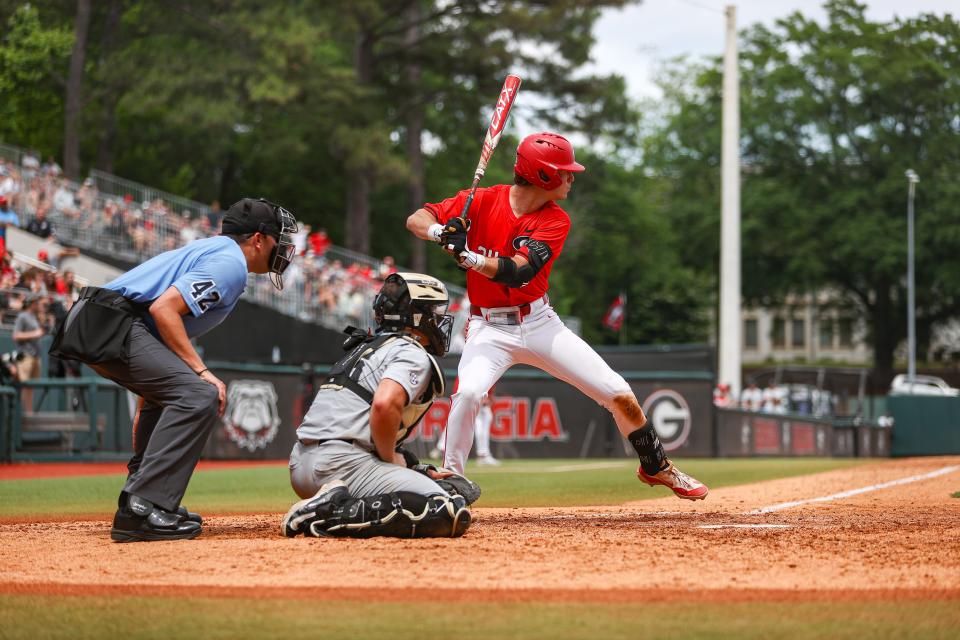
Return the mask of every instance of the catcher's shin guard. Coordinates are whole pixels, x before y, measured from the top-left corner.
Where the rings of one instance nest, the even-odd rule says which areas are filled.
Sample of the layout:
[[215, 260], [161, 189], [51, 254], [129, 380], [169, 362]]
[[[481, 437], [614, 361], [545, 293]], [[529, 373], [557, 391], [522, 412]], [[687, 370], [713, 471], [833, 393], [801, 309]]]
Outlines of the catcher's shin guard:
[[471, 523], [471, 516], [462, 497], [441, 495], [426, 496], [411, 492], [401, 491], [362, 498], [352, 498], [339, 505], [329, 517], [312, 521], [304, 532], [306, 536], [324, 537], [328, 536], [366, 538], [380, 536], [407, 538], [446, 537], [459, 537], [465, 533]]

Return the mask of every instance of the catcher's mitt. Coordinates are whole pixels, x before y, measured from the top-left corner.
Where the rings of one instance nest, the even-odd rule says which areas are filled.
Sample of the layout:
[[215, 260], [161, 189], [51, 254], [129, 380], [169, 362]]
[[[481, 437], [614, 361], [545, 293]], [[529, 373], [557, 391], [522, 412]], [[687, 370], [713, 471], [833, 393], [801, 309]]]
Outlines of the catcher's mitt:
[[462, 496], [468, 506], [474, 503], [481, 496], [481, 490], [480, 486], [463, 476], [455, 473], [443, 478], [434, 478], [430, 476], [429, 471], [438, 471], [437, 466], [426, 464], [418, 464], [411, 467], [412, 469], [430, 477], [443, 489], [452, 496]]

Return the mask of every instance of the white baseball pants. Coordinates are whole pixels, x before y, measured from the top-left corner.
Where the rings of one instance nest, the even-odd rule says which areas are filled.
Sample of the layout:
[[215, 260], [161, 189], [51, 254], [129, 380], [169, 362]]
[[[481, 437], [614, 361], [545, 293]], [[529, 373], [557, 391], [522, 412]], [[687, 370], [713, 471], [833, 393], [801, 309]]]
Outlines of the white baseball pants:
[[[526, 364], [540, 369], [570, 384], [612, 412], [622, 433], [629, 433], [639, 426], [623, 424], [626, 419], [614, 410], [613, 397], [633, 393], [628, 383], [617, 373], [584, 341], [565, 326], [552, 308], [543, 299], [531, 303], [531, 313], [518, 325], [494, 324], [479, 316], [470, 316], [467, 339], [458, 367], [459, 383], [458, 391], [452, 397], [452, 404], [445, 433], [444, 466], [462, 475], [472, 442], [474, 426], [483, 396], [499, 379], [507, 369], [516, 364]], [[484, 313], [503, 311], [499, 309], [484, 309]]]

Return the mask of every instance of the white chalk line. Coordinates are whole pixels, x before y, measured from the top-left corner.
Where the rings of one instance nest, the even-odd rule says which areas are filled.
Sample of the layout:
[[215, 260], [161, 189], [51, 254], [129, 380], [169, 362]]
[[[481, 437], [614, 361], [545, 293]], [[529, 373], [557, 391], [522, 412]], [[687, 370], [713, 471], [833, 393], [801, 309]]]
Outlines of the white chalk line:
[[626, 468], [625, 462], [604, 462], [577, 464], [561, 465], [542, 468], [514, 469], [504, 469], [498, 470], [491, 467], [485, 467], [488, 469], [505, 473], [561, 473], [601, 469]]
[[762, 523], [750, 524], [719, 524], [699, 525], [698, 528], [703, 529], [716, 529], [731, 528], [754, 529], [782, 529], [791, 528], [793, 525], [783, 524], [766, 524]]
[[960, 470], [960, 465], [955, 465], [942, 468], [935, 471], [850, 490], [845, 491], [834, 494], [802, 500], [781, 503], [768, 506], [746, 512], [745, 515], [760, 515], [807, 504], [832, 501], [887, 488], [934, 478]]
[[[598, 519], [626, 519], [639, 517], [656, 516], [675, 516], [696, 517], [701, 514], [693, 512], [663, 511], [658, 511], [654, 512], [644, 512], [614, 513], [610, 512], [566, 514], [550, 515], [538, 516], [542, 520], [560, 520], [569, 519], [573, 520]], [[652, 523], [655, 524], [663, 524], [661, 523]]]

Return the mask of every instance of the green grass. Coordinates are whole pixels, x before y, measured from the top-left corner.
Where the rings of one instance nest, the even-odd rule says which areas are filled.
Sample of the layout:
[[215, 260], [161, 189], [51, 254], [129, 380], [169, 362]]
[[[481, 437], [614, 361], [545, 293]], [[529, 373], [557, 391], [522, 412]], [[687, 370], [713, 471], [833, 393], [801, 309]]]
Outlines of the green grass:
[[960, 491], [951, 494], [951, 497], [956, 498], [960, 498]]
[[462, 640], [514, 639], [531, 640], [535, 638], [605, 640], [648, 637], [683, 639], [815, 639], [954, 638], [960, 619], [960, 607], [956, 601], [847, 603], [843, 602], [737, 603], [727, 604], [639, 603], [635, 606], [594, 604], [482, 603], [447, 605], [440, 603], [371, 603], [235, 598], [136, 598], [11, 596], [0, 596], [0, 638], [36, 640], [51, 638], [85, 639], [90, 638], [202, 638], [206, 640], [257, 638], [347, 638], [351, 640], [453, 637]]
[[[659, 498], [670, 494], [665, 488], [650, 489], [635, 478], [636, 460], [611, 460], [532, 460], [508, 461], [498, 468], [468, 466], [467, 474], [481, 485], [483, 493], [477, 507], [611, 505], [633, 500]], [[283, 512], [294, 499], [286, 466], [261, 466], [196, 472], [183, 502], [192, 509], [212, 513]], [[124, 475], [0, 481], [0, 516], [63, 514], [112, 514], [116, 498], [123, 484]], [[677, 461], [679, 467], [714, 488], [819, 472], [862, 464], [859, 460], [785, 458], [781, 459], [689, 459]]]
[[[483, 495], [477, 505], [491, 507], [528, 506], [614, 505], [629, 501], [660, 498], [672, 494], [665, 488], [650, 488], [640, 482], [635, 475], [638, 464], [636, 460], [562, 460], [515, 461], [498, 468], [468, 466], [467, 475], [482, 486]], [[678, 467], [714, 488], [807, 474], [847, 467], [862, 463], [854, 460], [785, 458], [781, 459], [677, 459]], [[557, 471], [581, 465], [586, 467], [580, 470]], [[602, 464], [611, 465], [604, 468], [590, 468]]]

